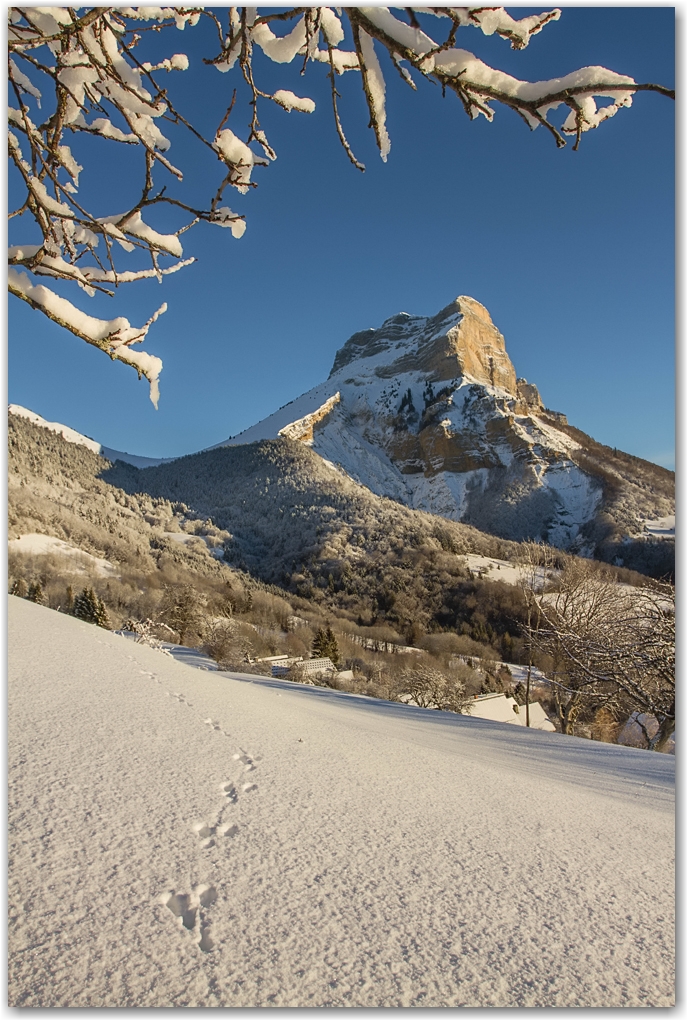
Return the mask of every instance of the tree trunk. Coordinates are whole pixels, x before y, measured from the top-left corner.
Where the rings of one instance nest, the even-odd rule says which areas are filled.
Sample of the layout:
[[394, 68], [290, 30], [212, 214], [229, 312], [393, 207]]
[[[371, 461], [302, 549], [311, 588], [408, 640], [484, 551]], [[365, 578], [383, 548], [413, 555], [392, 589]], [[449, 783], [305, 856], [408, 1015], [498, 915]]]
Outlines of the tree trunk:
[[530, 728], [530, 692], [531, 670], [532, 665], [530, 660], [528, 667], [526, 687], [526, 700], [525, 704], [526, 710], [526, 726]]
[[562, 733], [569, 735], [574, 735], [574, 727], [576, 719], [580, 709], [579, 701], [574, 695], [563, 708], [561, 721]]

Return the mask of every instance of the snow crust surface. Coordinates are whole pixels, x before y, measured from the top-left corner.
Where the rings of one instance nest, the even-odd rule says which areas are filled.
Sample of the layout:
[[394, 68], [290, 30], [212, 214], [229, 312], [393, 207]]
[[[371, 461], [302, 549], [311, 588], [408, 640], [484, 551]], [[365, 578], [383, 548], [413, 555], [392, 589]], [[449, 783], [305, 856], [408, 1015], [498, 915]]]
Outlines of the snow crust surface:
[[646, 533], [653, 538], [675, 539], [675, 515], [669, 515], [655, 520], [645, 520], [644, 525]]
[[270, 680], [198, 670], [111, 633], [10, 596], [9, 601], [9, 1004], [31, 1007], [316, 1006], [670, 1006], [673, 1002], [673, 757]]

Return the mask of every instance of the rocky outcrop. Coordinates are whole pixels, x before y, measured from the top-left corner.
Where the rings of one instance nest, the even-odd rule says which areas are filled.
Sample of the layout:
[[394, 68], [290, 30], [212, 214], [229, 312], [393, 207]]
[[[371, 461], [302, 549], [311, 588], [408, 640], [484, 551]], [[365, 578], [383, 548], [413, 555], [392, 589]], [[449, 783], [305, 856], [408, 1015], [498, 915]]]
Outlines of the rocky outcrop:
[[278, 436], [310, 444], [313, 440], [314, 427], [326, 418], [334, 407], [341, 400], [338, 392], [327, 400], [315, 411], [287, 425], [278, 432]]
[[461, 321], [449, 331], [449, 338], [454, 347], [461, 376], [469, 376], [476, 382], [499, 388], [514, 396], [518, 395], [515, 370], [506, 351], [504, 337], [494, 325], [486, 308], [474, 299], [462, 295], [455, 302], [461, 314]]
[[517, 378], [517, 395], [522, 406], [526, 409], [534, 411], [538, 411], [543, 409], [543, 404], [540, 397], [538, 389], [535, 384], [528, 383], [526, 379], [522, 378]]

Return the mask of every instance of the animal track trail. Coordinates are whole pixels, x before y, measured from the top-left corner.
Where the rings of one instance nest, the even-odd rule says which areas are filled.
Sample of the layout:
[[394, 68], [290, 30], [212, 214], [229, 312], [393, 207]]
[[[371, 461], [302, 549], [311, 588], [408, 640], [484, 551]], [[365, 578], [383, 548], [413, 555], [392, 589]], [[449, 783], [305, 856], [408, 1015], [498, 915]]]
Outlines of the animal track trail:
[[170, 696], [176, 700], [181, 704], [185, 704], [187, 707], [192, 708], [193, 704], [187, 701], [183, 694], [179, 693], [167, 692]]
[[[190, 892], [180, 891], [173, 889], [167, 891], [161, 898], [161, 903], [168, 908], [178, 920], [180, 926], [196, 936], [195, 940], [201, 952], [210, 954], [216, 947], [210, 920], [206, 912], [216, 901], [218, 897], [216, 886], [210, 885], [201, 885], [192, 888]], [[201, 850], [209, 850], [218, 845], [216, 840], [235, 839], [239, 834], [239, 826], [235, 823], [223, 820], [224, 813], [238, 803], [239, 797], [235, 783], [229, 779], [220, 784], [220, 789], [224, 802], [219, 811], [214, 822], [202, 821], [195, 822], [192, 827], [199, 841]], [[242, 764], [244, 771], [252, 771], [256, 768], [253, 758], [241, 749], [232, 759]], [[241, 786], [244, 793], [257, 790], [257, 783], [247, 782]], [[210, 719], [209, 724], [215, 726]]]
[[[193, 933], [200, 951], [205, 954], [213, 952], [218, 946], [212, 935], [212, 927], [207, 912], [218, 897], [215, 885], [199, 885], [188, 891], [171, 889], [161, 896], [161, 903], [168, 908], [177, 920], [181, 928]], [[218, 786], [222, 801], [214, 820], [198, 820], [191, 825], [196, 837], [198, 849], [202, 852], [211, 851], [209, 858], [203, 853], [203, 861], [213, 861], [216, 868], [219, 864], [217, 854], [227, 847], [227, 841], [237, 838], [240, 832], [239, 825], [224, 818], [227, 811], [232, 814], [239, 801], [238, 785], [241, 789], [241, 795], [257, 791], [257, 783], [250, 781], [241, 782], [237, 780], [227, 779]], [[243, 748], [239, 747], [238, 751], [232, 755], [232, 759], [241, 769], [242, 775], [256, 771], [256, 761], [261, 761], [261, 756], [252, 756]], [[204, 723], [212, 731], [226, 737], [230, 737], [218, 721], [206, 717]], [[193, 707], [183, 696], [166, 690], [167, 695], [182, 704]], [[154, 674], [141, 670], [142, 674], [153, 678]]]
[[214, 824], [204, 821], [200, 821], [193, 824], [192, 828], [199, 840], [201, 849], [209, 849], [218, 844], [215, 837], [230, 838], [235, 838], [239, 832], [239, 828], [237, 824], [229, 822], [222, 822], [222, 810], [219, 815]]
[[230, 737], [230, 734], [224, 730], [219, 722], [215, 722], [210, 717], [204, 720], [205, 724], [209, 726], [213, 731], [217, 732], [226, 737]]
[[[237, 824], [225, 821], [224, 816], [226, 810], [234, 807], [239, 802], [239, 795], [236, 784], [229, 779], [220, 784], [219, 789], [224, 801], [213, 822], [202, 820], [193, 823], [192, 828], [199, 840], [200, 850], [210, 849], [218, 844], [216, 837], [236, 838], [240, 829]], [[233, 755], [233, 759], [241, 762], [245, 771], [253, 771], [256, 767], [252, 758], [245, 751]], [[257, 784], [253, 782], [244, 782], [241, 787], [242, 793], [248, 793], [257, 790]]]

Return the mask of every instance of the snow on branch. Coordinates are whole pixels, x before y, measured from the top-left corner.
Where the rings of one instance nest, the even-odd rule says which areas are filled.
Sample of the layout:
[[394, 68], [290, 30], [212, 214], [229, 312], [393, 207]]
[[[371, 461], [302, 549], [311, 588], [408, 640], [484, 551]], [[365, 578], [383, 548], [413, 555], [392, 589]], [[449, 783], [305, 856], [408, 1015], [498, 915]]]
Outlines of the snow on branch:
[[130, 344], [141, 342], [156, 319], [168, 309], [164, 303], [151, 318], [140, 328], [132, 327], [128, 319], [121, 317], [110, 320], [102, 320], [83, 313], [70, 302], [42, 285], [33, 285], [26, 274], [10, 268], [8, 272], [8, 286], [11, 293], [42, 312], [50, 319], [90, 344], [106, 352], [111, 358], [122, 361], [135, 367], [140, 377], [145, 376], [150, 384], [150, 399], [157, 408], [159, 396], [158, 378], [163, 365], [159, 358], [144, 352], [130, 350]]
[[[347, 141], [339, 112], [337, 80], [358, 73], [377, 147], [383, 160], [390, 154], [385, 73], [389, 67], [414, 89], [424, 77], [455, 93], [469, 117], [493, 119], [497, 104], [514, 109], [532, 129], [545, 126], [560, 147], [572, 135], [577, 149], [583, 135], [631, 105], [635, 93], [646, 90], [673, 97], [673, 90], [593, 65], [544, 82], [526, 82], [492, 67], [455, 43], [475, 30], [503, 38], [517, 51], [562, 14], [558, 8], [517, 19], [501, 7], [366, 7], [225, 8], [181, 7], [9, 8], [9, 158], [24, 189], [24, 200], [10, 217], [31, 216], [42, 242], [12, 245], [10, 291], [70, 331], [146, 376], [155, 396], [161, 361], [129, 346], [143, 339], [158, 313], [137, 331], [125, 319], [95, 320], [25, 275], [59, 278], [92, 295], [98, 290], [113, 296], [123, 284], [171, 275], [195, 261], [182, 258], [181, 234], [201, 222], [228, 228], [237, 240], [246, 230], [245, 216], [223, 203], [228, 186], [244, 196], [256, 187], [254, 171], [277, 157], [259, 118], [265, 102], [288, 112], [314, 113], [314, 99], [288, 88], [262, 89], [258, 80], [264, 59], [280, 65], [295, 64], [301, 76], [309, 65], [324, 64], [331, 88], [333, 123], [346, 154], [356, 168], [365, 170]], [[209, 138], [194, 126], [189, 112], [177, 108], [155, 75], [191, 71], [187, 54], [175, 52], [145, 60], [145, 41], [162, 31], [193, 29], [204, 18], [217, 38], [218, 50], [204, 61], [224, 74], [232, 72], [248, 95], [245, 120], [236, 106], [238, 90], [231, 85], [218, 111], [218, 127]], [[114, 213], [108, 206], [108, 190], [103, 187], [94, 200], [104, 207], [86, 208], [78, 198], [81, 179], [95, 170], [83, 134], [103, 139], [116, 157], [118, 144], [139, 148], [142, 169], [128, 208]], [[219, 174], [202, 206], [188, 199], [182, 173], [167, 156], [172, 141], [161, 128], [186, 130]], [[565, 106], [568, 114], [554, 122], [553, 113]], [[218, 78], [217, 94], [222, 95], [224, 80]]]

